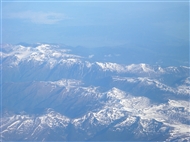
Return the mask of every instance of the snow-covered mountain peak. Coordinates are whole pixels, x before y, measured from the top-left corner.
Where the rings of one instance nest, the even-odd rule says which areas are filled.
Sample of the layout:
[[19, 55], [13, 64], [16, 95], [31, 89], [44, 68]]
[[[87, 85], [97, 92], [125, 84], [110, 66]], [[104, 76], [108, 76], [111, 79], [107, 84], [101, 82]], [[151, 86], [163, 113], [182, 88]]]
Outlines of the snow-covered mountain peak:
[[122, 91], [117, 88], [113, 87], [115, 88], [112, 88], [109, 92], [108, 90], [107, 96], [108, 98], [119, 99], [119, 100], [125, 97], [126, 95], [126, 93]]
[[126, 70], [130, 71], [128, 72], [132, 72], [147, 73], [155, 73], [155, 70], [148, 65], [144, 63], [139, 63], [141, 64], [133, 64], [126, 66]]
[[107, 71], [122, 73], [139, 73], [144, 74], [142, 73], [151, 74], [157, 74], [164, 73], [164, 69], [160, 68], [162, 67], [157, 67], [159, 68], [155, 70], [155, 69], [148, 65], [144, 63], [138, 64], [123, 65], [115, 63], [105, 62], [96, 62], [96, 64], [100, 67], [101, 67], [102, 70]]
[[[46, 124], [50, 127], [56, 127], [60, 126], [60, 124], [64, 127], [66, 127], [70, 121], [70, 119], [64, 116], [59, 113], [56, 112], [52, 110], [50, 111], [51, 110], [46, 111], [49, 113], [43, 115], [39, 117], [40, 120], [42, 125]], [[58, 120], [60, 121], [57, 121]]]
[[45, 44], [41, 44], [35, 47], [27, 47], [20, 45], [14, 46], [8, 48], [13, 48], [7, 53], [3, 53], [3, 57], [5, 58], [16, 57], [16, 60], [14, 60], [10, 63], [13, 65], [17, 65], [21, 62], [38, 62], [41, 64], [45, 62], [50, 64], [51, 69], [56, 64], [60, 62], [66, 61], [71, 62], [77, 62], [75, 61], [79, 60], [80, 56], [69, 54], [70, 49], [63, 49], [58, 46], [54, 45]]
[[119, 72], [125, 72], [126, 71], [124, 66], [120, 65], [116, 63], [105, 62], [105, 63], [100, 62], [96, 62], [96, 64], [102, 68], [102, 70], [106, 71]]

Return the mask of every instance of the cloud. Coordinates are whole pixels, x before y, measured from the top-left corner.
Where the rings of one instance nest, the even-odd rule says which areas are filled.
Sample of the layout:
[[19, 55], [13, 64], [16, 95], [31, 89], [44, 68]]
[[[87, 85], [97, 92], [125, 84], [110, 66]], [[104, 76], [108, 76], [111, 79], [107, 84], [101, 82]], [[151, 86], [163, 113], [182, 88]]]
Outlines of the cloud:
[[22, 12], [12, 13], [8, 15], [8, 18], [14, 18], [19, 19], [28, 20], [34, 23], [39, 24], [55, 24], [61, 21], [66, 19], [66, 16], [65, 15], [61, 13], [49, 12], [35, 12], [29, 11], [26, 11]]

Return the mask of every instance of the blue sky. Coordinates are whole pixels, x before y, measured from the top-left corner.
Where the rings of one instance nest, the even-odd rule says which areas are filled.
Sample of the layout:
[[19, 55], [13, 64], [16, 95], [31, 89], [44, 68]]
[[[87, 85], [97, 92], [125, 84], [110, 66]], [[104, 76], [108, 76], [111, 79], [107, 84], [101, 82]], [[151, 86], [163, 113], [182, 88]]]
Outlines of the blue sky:
[[2, 35], [4, 43], [11, 43], [15, 44], [21, 42], [34, 43], [38, 42], [61, 43], [72, 46], [98, 47], [105, 46], [115, 46], [124, 45], [131, 46], [135, 45], [147, 47], [148, 46], [182, 46], [188, 48], [189, 38], [189, 6], [188, 2], [105, 2], [53, 2], [10, 2], [4, 2], [2, 4]]

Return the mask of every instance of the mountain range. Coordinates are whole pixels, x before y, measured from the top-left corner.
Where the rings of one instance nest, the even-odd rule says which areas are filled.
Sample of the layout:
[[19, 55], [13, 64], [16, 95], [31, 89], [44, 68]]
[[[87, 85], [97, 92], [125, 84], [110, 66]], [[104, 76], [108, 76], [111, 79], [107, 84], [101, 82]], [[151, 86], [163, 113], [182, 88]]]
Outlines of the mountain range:
[[174, 59], [170, 52], [164, 54], [150, 49], [120, 47], [100, 48], [70, 47], [65, 45], [41, 43], [31, 44], [21, 43], [17, 45], [3, 44], [1, 51], [1, 68], [0, 72], [2, 76], [1, 85], [1, 125], [1, 139], [4, 141], [190, 141], [190, 109], [189, 105], [190, 85], [190, 69], [187, 58], [180, 58]]

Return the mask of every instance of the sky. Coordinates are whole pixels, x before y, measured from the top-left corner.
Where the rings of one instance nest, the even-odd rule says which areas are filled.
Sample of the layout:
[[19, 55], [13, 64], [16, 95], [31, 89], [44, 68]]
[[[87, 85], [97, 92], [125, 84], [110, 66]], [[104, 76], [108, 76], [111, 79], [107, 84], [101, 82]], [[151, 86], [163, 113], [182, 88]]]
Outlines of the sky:
[[33, 43], [41, 42], [52, 43], [59, 43], [71, 46], [99, 47], [112, 46], [118, 46], [122, 45], [131, 46], [135, 45], [145, 47], [160, 46], [158, 47], [176, 46], [188, 48], [189, 46], [189, 3], [184, 1], [180, 2], [164, 1], [165, 2], [153, 1], [113, 1], [105, 1], [101, 2], [95, 1], [68, 1], [62, 2], [48, 1], [26, 1], [28, 2], [12, 0], [9, 1], [4, 0], [2, 3], [2, 42], [7, 43], [16, 44], [20, 42]]

